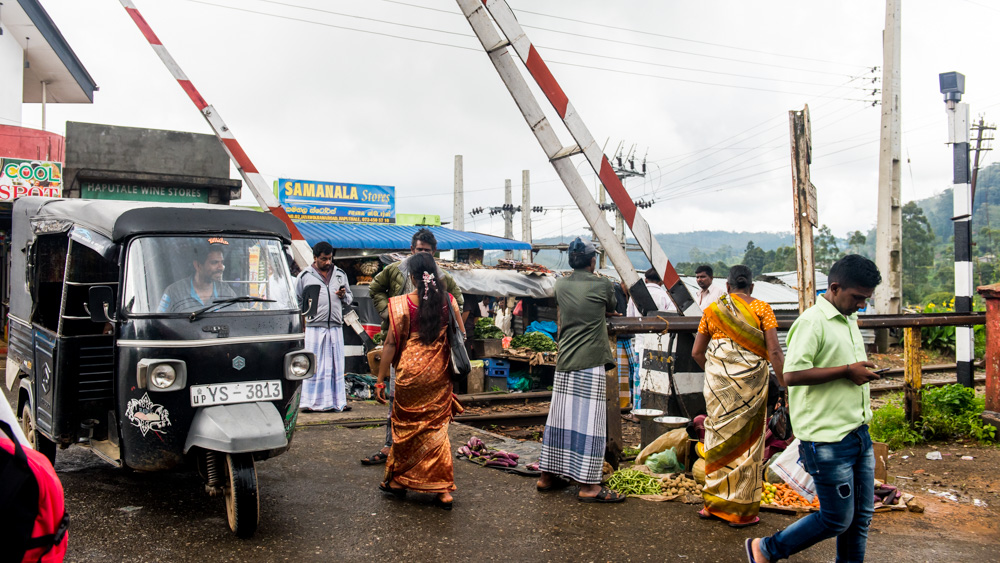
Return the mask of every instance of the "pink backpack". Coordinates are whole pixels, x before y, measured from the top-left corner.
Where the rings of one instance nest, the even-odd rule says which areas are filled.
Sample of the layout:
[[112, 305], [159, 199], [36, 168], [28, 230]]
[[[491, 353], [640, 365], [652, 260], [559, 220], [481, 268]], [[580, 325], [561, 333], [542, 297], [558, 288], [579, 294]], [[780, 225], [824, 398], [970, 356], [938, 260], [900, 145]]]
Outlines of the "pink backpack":
[[0, 421], [0, 504], [4, 508], [0, 513], [0, 545], [4, 548], [3, 561], [13, 561], [54, 563], [63, 562], [67, 546], [69, 517], [65, 512], [63, 488], [50, 461], [42, 454], [30, 448], [23, 448], [13, 435], [13, 431], [6, 422]]

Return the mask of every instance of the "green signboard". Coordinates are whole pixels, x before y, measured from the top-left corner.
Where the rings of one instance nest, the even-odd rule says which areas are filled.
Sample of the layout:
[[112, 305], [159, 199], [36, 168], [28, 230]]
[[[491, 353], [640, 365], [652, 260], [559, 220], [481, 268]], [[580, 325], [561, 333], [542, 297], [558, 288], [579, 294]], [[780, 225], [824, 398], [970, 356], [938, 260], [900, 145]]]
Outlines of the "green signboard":
[[82, 182], [81, 187], [81, 197], [87, 199], [123, 200], [136, 201], [150, 201], [180, 203], [186, 202], [190, 203], [197, 202], [208, 203], [209, 190], [186, 187], [152, 186], [133, 184], [98, 182]]

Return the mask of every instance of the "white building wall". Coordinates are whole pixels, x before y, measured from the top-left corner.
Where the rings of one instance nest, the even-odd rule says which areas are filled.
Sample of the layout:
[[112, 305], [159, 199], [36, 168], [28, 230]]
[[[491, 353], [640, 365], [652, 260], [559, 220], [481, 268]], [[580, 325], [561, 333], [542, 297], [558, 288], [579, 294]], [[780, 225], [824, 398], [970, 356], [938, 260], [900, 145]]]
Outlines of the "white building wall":
[[23, 90], [23, 50], [20, 44], [14, 39], [13, 35], [8, 29], [4, 28], [4, 33], [0, 37], [0, 124], [17, 126], [21, 125]]

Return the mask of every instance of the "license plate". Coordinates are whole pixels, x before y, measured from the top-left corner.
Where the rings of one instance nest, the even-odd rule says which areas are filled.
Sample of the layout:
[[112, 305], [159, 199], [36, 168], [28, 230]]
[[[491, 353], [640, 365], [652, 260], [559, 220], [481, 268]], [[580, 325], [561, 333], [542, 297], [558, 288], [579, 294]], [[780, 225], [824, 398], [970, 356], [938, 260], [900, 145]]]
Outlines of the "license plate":
[[195, 385], [190, 387], [191, 405], [197, 407], [217, 405], [278, 400], [282, 399], [282, 388], [280, 380], [269, 380], [265, 381], [241, 382], [201, 385]]

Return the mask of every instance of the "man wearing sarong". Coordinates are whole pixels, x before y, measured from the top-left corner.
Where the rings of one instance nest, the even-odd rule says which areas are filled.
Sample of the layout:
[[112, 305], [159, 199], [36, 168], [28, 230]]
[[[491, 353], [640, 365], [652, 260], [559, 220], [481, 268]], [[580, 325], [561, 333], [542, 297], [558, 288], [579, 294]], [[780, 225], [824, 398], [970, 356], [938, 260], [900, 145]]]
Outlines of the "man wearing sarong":
[[875, 460], [868, 425], [872, 418], [869, 382], [880, 378], [868, 368], [876, 367], [867, 358], [862, 337], [857, 324], [857, 311], [864, 308], [882, 278], [877, 266], [867, 258], [851, 254], [837, 261], [829, 270], [827, 291], [795, 321], [788, 335], [788, 359], [784, 376], [789, 389], [789, 411], [796, 436], [800, 439], [799, 461], [813, 478], [821, 508], [769, 537], [746, 539], [745, 546], [750, 563], [766, 563], [786, 558], [828, 538], [836, 537], [836, 562], [861, 562], [865, 559], [868, 531], [874, 511], [874, 476]]
[[578, 499], [582, 502], [622, 503], [626, 497], [601, 485], [607, 430], [606, 380], [605, 371], [616, 364], [611, 350], [605, 317], [615, 312], [616, 300], [613, 285], [609, 280], [595, 275], [596, 250], [592, 243], [576, 238], [568, 247], [569, 263], [574, 272], [556, 281], [555, 294], [558, 308], [559, 350], [549, 413], [544, 431], [540, 463], [541, 475], [536, 484], [537, 490], [543, 492], [563, 488], [573, 481], [580, 485]]
[[777, 323], [773, 311], [767, 303], [752, 297], [752, 272], [744, 264], [731, 267], [726, 286], [729, 291], [704, 310], [692, 352], [693, 359], [705, 370], [704, 398], [706, 402], [707, 416], [704, 421], [704, 439], [706, 483], [703, 488], [704, 508], [697, 514], [704, 519], [716, 518], [726, 521], [732, 528], [757, 524], [762, 488], [762, 462], [769, 376], [768, 358], [773, 367], [779, 382], [783, 381], [783, 356], [777, 337]]
[[343, 309], [352, 303], [353, 297], [346, 273], [332, 264], [333, 248], [329, 243], [321, 241], [313, 247], [314, 263], [300, 273], [296, 285], [297, 296], [301, 302], [305, 287], [315, 285], [320, 287], [316, 314], [307, 323], [305, 331], [305, 344], [307, 349], [316, 355], [316, 367], [314, 376], [303, 382], [300, 407], [304, 412], [343, 411], [352, 410], [346, 403], [346, 391], [344, 375], [345, 366], [343, 332]]
[[445, 284], [431, 255], [422, 253], [412, 256], [407, 262], [415, 291], [389, 299], [389, 325], [376, 385], [376, 399], [381, 403], [386, 403], [385, 384], [392, 364], [395, 369], [395, 394], [391, 412], [392, 422], [392, 444], [389, 450], [384, 479], [378, 488], [391, 496], [403, 498], [408, 490], [435, 494], [435, 505], [450, 511], [453, 500], [451, 493], [455, 488], [448, 426], [455, 413], [462, 411], [453, 394], [450, 365], [451, 351], [446, 328], [452, 315], [459, 317], [457, 301], [445, 289]]

